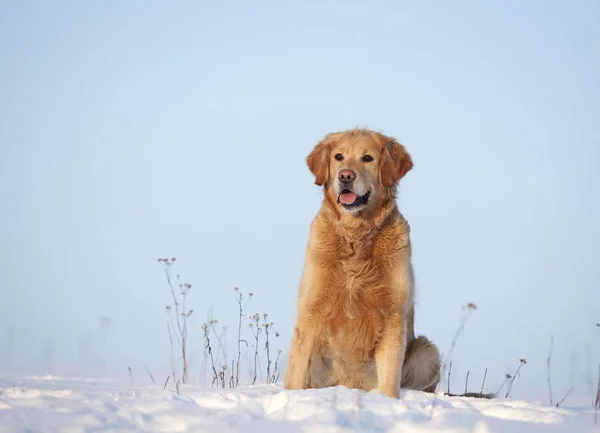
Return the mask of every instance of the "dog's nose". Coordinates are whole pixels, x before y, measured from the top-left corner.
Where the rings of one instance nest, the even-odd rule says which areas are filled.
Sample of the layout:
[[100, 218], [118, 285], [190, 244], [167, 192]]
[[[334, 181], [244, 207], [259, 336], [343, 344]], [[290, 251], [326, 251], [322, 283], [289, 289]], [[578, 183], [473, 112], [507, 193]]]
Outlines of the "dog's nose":
[[342, 169], [338, 174], [338, 180], [344, 183], [348, 183], [355, 180], [356, 176], [355, 172], [351, 170], [347, 169]]

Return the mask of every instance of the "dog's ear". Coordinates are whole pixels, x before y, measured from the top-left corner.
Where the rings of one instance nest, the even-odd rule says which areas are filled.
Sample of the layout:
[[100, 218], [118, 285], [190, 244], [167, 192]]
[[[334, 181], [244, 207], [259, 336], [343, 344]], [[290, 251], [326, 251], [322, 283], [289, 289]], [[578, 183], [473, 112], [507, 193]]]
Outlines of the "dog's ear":
[[326, 136], [318, 143], [307, 157], [306, 159], [308, 167], [315, 177], [315, 184], [322, 186], [327, 182], [329, 175], [329, 162], [331, 150], [338, 136], [336, 133], [331, 133]]
[[380, 164], [380, 180], [383, 186], [388, 187], [392, 187], [413, 168], [413, 164], [411, 156], [409, 155], [404, 146], [391, 137], [380, 136], [378, 141], [382, 147], [382, 158]]

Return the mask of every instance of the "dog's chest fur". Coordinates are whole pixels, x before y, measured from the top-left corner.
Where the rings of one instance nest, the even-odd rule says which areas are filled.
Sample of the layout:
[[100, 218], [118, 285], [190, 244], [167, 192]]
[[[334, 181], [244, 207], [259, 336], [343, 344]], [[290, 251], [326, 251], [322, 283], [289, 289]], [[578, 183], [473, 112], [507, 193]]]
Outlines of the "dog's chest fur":
[[335, 235], [331, 231], [325, 236], [318, 236], [314, 246], [318, 262], [319, 281], [326, 286], [316, 291], [319, 295], [311, 301], [311, 312], [313, 316], [319, 318], [322, 325], [323, 340], [331, 357], [344, 359], [349, 362], [362, 362], [372, 359], [374, 349], [381, 336], [385, 318], [398, 311], [397, 294], [394, 287], [391, 287], [391, 263], [399, 258], [397, 238], [393, 236], [393, 230], [388, 229], [379, 231], [349, 232], [338, 230]]

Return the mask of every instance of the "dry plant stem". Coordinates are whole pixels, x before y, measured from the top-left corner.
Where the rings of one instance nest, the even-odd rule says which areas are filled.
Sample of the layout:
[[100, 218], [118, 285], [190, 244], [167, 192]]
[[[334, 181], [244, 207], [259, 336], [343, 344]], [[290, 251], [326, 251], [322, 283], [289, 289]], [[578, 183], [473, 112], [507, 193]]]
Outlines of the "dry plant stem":
[[209, 322], [212, 331], [214, 335], [214, 337], [217, 342], [217, 353], [216, 364], [219, 365], [221, 360], [220, 357], [223, 356], [223, 362], [227, 363], [227, 354], [225, 348], [226, 344], [222, 343], [225, 337], [225, 333], [226, 327], [222, 326], [220, 335], [217, 331], [215, 325], [219, 322], [216, 320], [212, 320], [214, 321]]
[[[451, 357], [453, 351], [456, 345], [458, 338], [463, 330], [472, 312], [478, 308], [474, 303], [468, 303], [463, 306], [464, 313], [459, 326], [457, 330], [451, 343], [450, 349], [443, 359], [442, 364], [442, 370], [440, 373], [440, 377], [444, 377], [447, 366], [448, 361]], [[429, 419], [432, 418], [435, 407], [437, 400], [438, 399], [434, 397], [429, 413]], [[441, 381], [436, 387], [437, 391], [437, 386], [441, 385]]]
[[[181, 314], [183, 318], [183, 329], [180, 328], [181, 336], [182, 365], [182, 383], [185, 384], [189, 382], [188, 377], [187, 352], [186, 342], [187, 338], [187, 312], [185, 308], [186, 291], [183, 292], [182, 307], [183, 310]], [[179, 319], [178, 322], [179, 325]]]
[[600, 409], [600, 365], [599, 363], [598, 374], [598, 381], [596, 398], [594, 406], [595, 406], [595, 410], [594, 425], [596, 426], [598, 423], [598, 413]]
[[[173, 341], [171, 329], [171, 323], [167, 321], [167, 325], [170, 343], [171, 349], [171, 361], [172, 373], [173, 379], [176, 384], [178, 383], [177, 378], [175, 371], [174, 351], [173, 348]], [[177, 390], [177, 394], [178, 392], [178, 386], [176, 386]]]
[[450, 359], [457, 343], [458, 339], [460, 335], [463, 331], [467, 322], [471, 315], [473, 311], [477, 308], [475, 304], [471, 303], [467, 303], [463, 308], [465, 312], [462, 318], [458, 328], [455, 334], [451, 343], [450, 349], [446, 355], [445, 354], [445, 359], [442, 363], [442, 368], [443, 370], [441, 376], [442, 378], [447, 365], [448, 360]]
[[573, 390], [574, 390], [574, 386], [571, 386], [564, 396], [560, 401], [556, 403], [556, 407], [560, 407], [568, 397]]
[[169, 375], [165, 381], [163, 388], [163, 390], [165, 390], [167, 385], [170, 378], [170, 377]]
[[[206, 350], [204, 350], [202, 356], [202, 362], [200, 370], [200, 383], [203, 385], [207, 384], [206, 383], [207, 361], [208, 354]], [[210, 321], [210, 309], [206, 319], [206, 322], [203, 323], [202, 330], [204, 326], [204, 325]]]
[[[180, 322], [180, 318], [179, 303], [176, 296], [171, 280], [170, 272], [169, 270], [169, 266], [165, 265], [165, 272], [167, 279], [168, 284], [172, 295], [173, 301], [175, 308], [175, 312], [177, 327], [181, 335], [182, 329]], [[176, 333], [175, 338], [180, 346], [183, 347], [184, 343]], [[173, 320], [170, 314], [170, 308], [166, 308], [169, 314], [169, 320], [172, 327], [175, 328], [175, 325], [173, 324]], [[186, 352], [182, 349], [182, 355]]]
[[266, 369], [267, 373], [267, 384], [271, 383], [271, 365], [270, 353], [269, 332], [273, 325], [273, 323], [266, 322], [268, 315], [265, 313], [263, 316], [265, 323], [263, 324], [265, 335], [265, 347], [267, 359], [267, 365]]
[[553, 337], [552, 335], [550, 342], [549, 352], [547, 360], [547, 379], [550, 405], [552, 406], [553, 404], [553, 397], [551, 379], [551, 359], [553, 344]]
[[244, 315], [244, 310], [254, 293], [249, 293], [249, 298], [244, 305], [243, 303], [242, 305], [243, 297], [242, 291], [241, 293], [237, 287], [234, 289], [239, 297], [237, 297], [238, 303], [239, 312], [238, 321], [238, 331], [237, 346], [238, 352], [235, 373], [235, 387], [239, 386], [240, 367], [241, 349], [241, 343], [244, 342], [248, 348], [248, 344], [246, 340], [241, 339], [241, 333], [242, 319]]
[[202, 327], [204, 333], [203, 337], [206, 341], [205, 350], [206, 348], [210, 357], [212, 370], [213, 372], [213, 377], [212, 386], [214, 386], [216, 382], [218, 386], [218, 374], [216, 369], [212, 352], [212, 348], [210, 343], [209, 330], [208, 326], [205, 322]]
[[[178, 284], [181, 291], [181, 302], [178, 300], [172, 280], [172, 273], [173, 265], [176, 259], [158, 259], [163, 266], [168, 285], [170, 289], [173, 300], [175, 311], [175, 322], [177, 326], [175, 327], [170, 313], [171, 308], [167, 306], [167, 310], [171, 324], [179, 332], [175, 334], [177, 342], [180, 346], [182, 355], [182, 380], [184, 384], [188, 383], [187, 344], [187, 320], [192, 314], [194, 310], [186, 310], [185, 305], [188, 292], [191, 288], [191, 284]], [[176, 275], [177, 281], [179, 281], [179, 275]]]
[[503, 389], [506, 384], [512, 377], [510, 374], [506, 374], [505, 376], [505, 380], [502, 383], [498, 389], [494, 394], [497, 394]]
[[[596, 392], [596, 400], [594, 403], [594, 407], [596, 408], [596, 412], [594, 415], [594, 426], [598, 425], [598, 412], [600, 409], [600, 364], [598, 364], [598, 388]], [[600, 330], [600, 323], [596, 323], [596, 327]]]
[[265, 346], [267, 358], [267, 384], [271, 384], [271, 363], [270, 356], [269, 339], [268, 326], [265, 328], [266, 340]]
[[600, 364], [599, 366], [598, 380], [597, 393], [595, 403], [595, 407], [596, 409], [600, 409]]
[[147, 372], [151, 379], [154, 385], [156, 383], [147, 365], [145, 367]]
[[483, 391], [485, 383], [485, 382], [487, 375], [487, 370], [488, 370], [486, 367], [485, 371], [481, 387], [480, 392], [480, 396], [483, 396]]
[[130, 366], [128, 366], [129, 373], [130, 377], [130, 381], [132, 387], [133, 385], [133, 379], [132, 370]]
[[469, 374], [470, 374], [470, 370], [468, 370], [466, 376], [465, 386], [465, 390], [464, 393], [467, 394]]
[[505, 396], [505, 398], [508, 398], [514, 381], [519, 373], [521, 368], [525, 363], [526, 365], [526, 361], [525, 359], [521, 359], [520, 362], [520, 364], [515, 373], [512, 377], [511, 381], [509, 382], [509, 386], [507, 392]]
[[[219, 336], [215, 327], [213, 323], [211, 323], [210, 326], [209, 333], [211, 330], [213, 335], [214, 341], [215, 339], [217, 343], [216, 347], [218, 351], [214, 352], [215, 358], [215, 364], [220, 366], [222, 350], [220, 352], [221, 346], [219, 343]], [[216, 323], [216, 321], [213, 322]]]
[[221, 369], [219, 373], [220, 382], [223, 389], [225, 388], [225, 381], [227, 366], [226, 364], [225, 364], [221, 366]]
[[447, 392], [447, 394], [450, 394], [450, 384], [451, 374], [452, 366], [452, 362], [451, 360], [449, 364], [448, 375]]
[[254, 371], [252, 385], [256, 383], [258, 371], [258, 354], [259, 340], [260, 334], [262, 330], [260, 326], [260, 316], [257, 312], [257, 314], [253, 315], [251, 319], [250, 327], [254, 336], [255, 340], [254, 366]]
[[[237, 357], [237, 361], [235, 373], [236, 374], [235, 383], [236, 387], [239, 386], [239, 373], [241, 353], [241, 326], [243, 314], [242, 299], [242, 293], [238, 293], [238, 304], [239, 310], [238, 331], [237, 346], [238, 352]], [[237, 287], [236, 290], [237, 293]]]
[[271, 383], [275, 383], [277, 382], [279, 378], [278, 367], [278, 363], [280, 355], [283, 352], [280, 350], [278, 350], [278, 353], [275, 361], [274, 366], [273, 374], [271, 379]]

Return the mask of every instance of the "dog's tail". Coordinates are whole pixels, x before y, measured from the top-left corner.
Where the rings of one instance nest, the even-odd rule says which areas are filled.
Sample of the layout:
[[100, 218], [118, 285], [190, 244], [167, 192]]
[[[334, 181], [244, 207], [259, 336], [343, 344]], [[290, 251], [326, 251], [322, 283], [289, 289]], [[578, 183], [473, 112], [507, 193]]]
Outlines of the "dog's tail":
[[[410, 389], [419, 390], [427, 392], [434, 392], [440, 380], [441, 361], [438, 349], [430, 340], [423, 336], [419, 336], [410, 343], [407, 349], [402, 371], [402, 387]], [[468, 392], [464, 394], [454, 394], [444, 393], [449, 396], [491, 399], [496, 395], [492, 393], [484, 393]]]
[[441, 364], [439, 352], [436, 346], [430, 340], [423, 336], [419, 336], [411, 342], [407, 348], [404, 362], [402, 370], [402, 379], [401, 386], [405, 388], [430, 392], [434, 392], [436, 387], [440, 380], [440, 370]]

